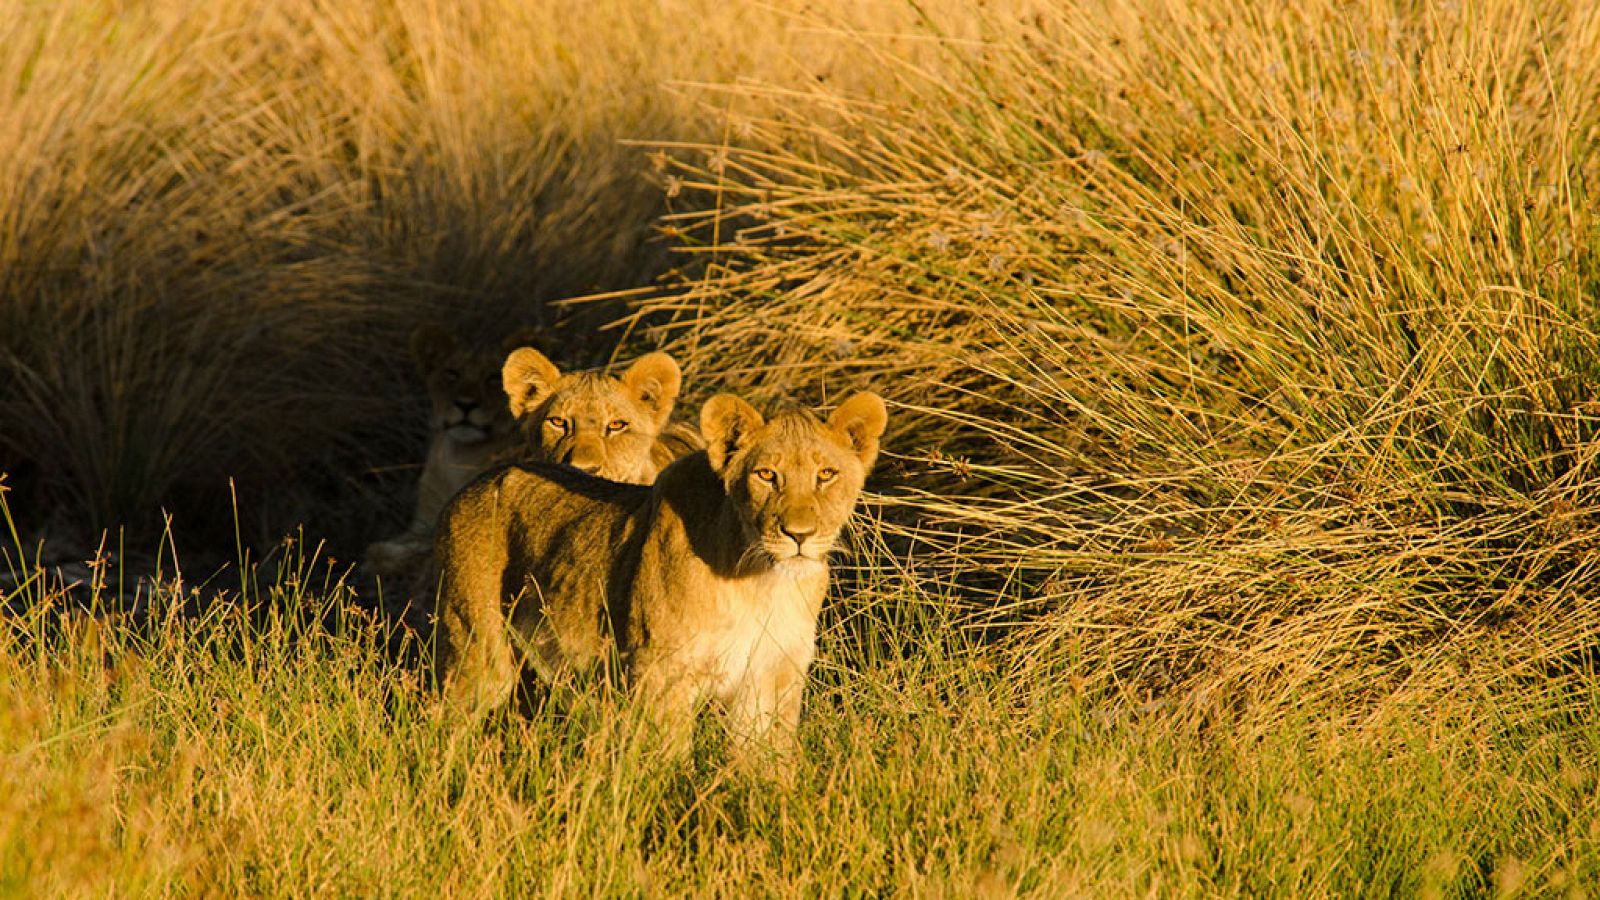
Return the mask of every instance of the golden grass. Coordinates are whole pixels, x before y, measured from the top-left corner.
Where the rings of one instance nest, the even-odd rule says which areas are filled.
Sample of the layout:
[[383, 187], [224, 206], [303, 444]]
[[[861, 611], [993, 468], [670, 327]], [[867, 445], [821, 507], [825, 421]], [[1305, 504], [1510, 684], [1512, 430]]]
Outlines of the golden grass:
[[[1600, 623], [1595, 545], [1597, 339], [1594, 302], [1600, 31], [1581, 4], [1485, 3], [1462, 7], [1329, 3], [1264, 8], [1157, 2], [982, 16], [981, 42], [945, 41], [939, 58], [914, 66], [881, 51], [876, 37], [840, 30], [897, 100], [819, 88], [773, 115], [765, 92], [730, 88], [737, 139], [675, 154], [683, 184], [714, 198], [673, 218], [706, 262], [705, 277], [644, 307], [675, 322], [657, 327], [719, 383], [827, 396], [870, 380], [899, 402], [887, 444], [902, 456], [890, 530], [915, 549], [915, 571], [977, 584], [986, 616], [1035, 622], [1018, 652], [1044, 668], [1081, 678], [1090, 652], [1095, 680], [1157, 691], [1180, 685], [1227, 707], [1257, 695], [1358, 699], [1453, 683], [1491, 645], [1501, 649], [1483, 675], [1540, 681], [1552, 671], [1589, 668]], [[949, 31], [930, 13], [927, 32]]]
[[455, 740], [435, 726], [416, 673], [385, 661], [369, 625], [339, 619], [354, 599], [304, 562], [220, 599], [152, 593], [153, 624], [77, 616], [14, 536], [0, 590], [0, 890], [480, 893], [806, 892], [1295, 894], [1553, 892], [1595, 881], [1593, 671], [1600, 626], [1600, 336], [1597, 332], [1600, 22], [1580, 0], [1045, 3], [522, 3], [509, 0], [232, 3], [27, 3], [0, 20], [0, 453], [27, 525], [185, 524], [250, 542], [303, 522], [347, 548], [381, 535], [405, 507], [378, 469], [419, 459], [420, 404], [400, 349], [411, 325], [432, 317], [481, 334], [579, 316], [563, 338], [579, 362], [605, 358], [611, 340], [669, 348], [688, 364], [687, 407], [722, 389], [822, 402], [869, 385], [892, 400], [888, 452], [841, 576], [806, 726], [809, 768], [794, 791], [769, 796], [723, 771], [712, 749], [690, 771], [658, 772], [631, 750], [626, 712], [509, 721]]
[[148, 593], [149, 618], [77, 614], [55, 584], [36, 583], [26, 608], [0, 622], [0, 893], [143, 893], [472, 895], [899, 894], [974, 896], [1434, 893], [1439, 896], [1580, 891], [1600, 876], [1594, 688], [1560, 702], [1518, 692], [1484, 693], [1351, 725], [1312, 705], [1257, 732], [1197, 723], [1180, 711], [1082, 693], [1069, 684], [1008, 672], [1001, 655], [972, 644], [922, 598], [900, 598], [878, 583], [865, 618], [858, 603], [831, 610], [801, 732], [806, 758], [792, 787], [751, 780], [707, 740], [688, 766], [663, 765], [641, 738], [632, 709], [607, 695], [574, 709], [507, 716], [467, 732], [443, 726], [419, 672], [387, 658], [383, 629], [358, 613], [325, 562], [297, 544], [276, 581], [219, 604], [171, 583]]

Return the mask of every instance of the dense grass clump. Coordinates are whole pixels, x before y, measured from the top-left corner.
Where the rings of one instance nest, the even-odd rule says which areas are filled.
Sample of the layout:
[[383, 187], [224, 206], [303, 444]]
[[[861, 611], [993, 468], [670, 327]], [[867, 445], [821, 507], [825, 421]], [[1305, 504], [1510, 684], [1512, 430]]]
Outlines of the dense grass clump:
[[910, 64], [863, 30], [838, 29], [880, 77], [876, 96], [818, 85], [775, 115], [765, 92], [730, 88], [730, 142], [677, 154], [680, 177], [715, 200], [675, 218], [710, 274], [649, 308], [678, 315], [678, 344], [727, 382], [826, 396], [868, 379], [900, 402], [887, 444], [903, 458], [893, 526], [917, 548], [917, 570], [977, 585], [984, 609], [1007, 597], [1000, 618], [1038, 622], [1021, 653], [1066, 678], [1093, 655], [1108, 682], [1187, 686], [1224, 705], [1260, 692], [1351, 698], [1453, 683], [1493, 645], [1492, 676], [1531, 679], [1591, 665], [1600, 621], [1596, 542], [1600, 393], [1595, 201], [1600, 182], [1600, 34], [1586, 5], [1324, 3], [1276, 8], [1156, 3], [957, 18], [929, 11], [919, 27], [942, 52]]
[[[550, 300], [642, 285], [666, 267], [665, 245], [649, 241], [663, 201], [643, 153], [624, 138], [712, 139], [717, 129], [666, 84], [756, 70], [757, 49], [734, 46], [768, 17], [756, 9], [707, 14], [716, 4], [435, 3], [393, 0], [347, 3], [86, 2], [20, 4], [0, 20], [0, 304], [0, 466], [29, 500], [19, 514], [90, 543], [101, 528], [133, 524], [153, 541], [165, 507], [191, 535], [230, 531], [229, 477], [234, 480], [251, 536], [269, 541], [306, 518], [356, 547], [375, 521], [349, 509], [378, 507], [406, 479], [370, 475], [421, 459], [422, 411], [404, 340], [416, 323], [438, 320], [491, 344], [522, 324], [554, 328], [565, 316]], [[609, 348], [592, 336], [593, 315], [558, 341], [572, 364], [591, 364]], [[398, 522], [400, 503], [382, 511]]]

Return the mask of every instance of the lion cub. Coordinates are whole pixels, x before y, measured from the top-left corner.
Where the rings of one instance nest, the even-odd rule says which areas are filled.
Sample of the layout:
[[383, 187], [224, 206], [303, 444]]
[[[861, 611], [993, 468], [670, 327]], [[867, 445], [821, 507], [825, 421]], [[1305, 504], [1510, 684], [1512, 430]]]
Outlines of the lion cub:
[[782, 412], [769, 421], [736, 395], [720, 394], [704, 404], [699, 424], [707, 448], [670, 464], [651, 487], [617, 484], [551, 465], [513, 465], [488, 473], [454, 498], [441, 519], [435, 552], [443, 570], [438, 612], [437, 672], [448, 706], [473, 714], [506, 703], [526, 664], [551, 684], [618, 651], [630, 683], [674, 750], [687, 751], [696, 702], [711, 697], [724, 703], [735, 742], [758, 741], [781, 751], [792, 751], [805, 677], [815, 652], [816, 624], [830, 574], [825, 558], [843, 528], [874, 460], [887, 417], [883, 401], [872, 393], [857, 393], [824, 420], [803, 409]]
[[405, 533], [371, 544], [366, 551], [366, 566], [385, 580], [412, 580], [430, 552], [435, 525], [444, 506], [459, 489], [486, 470], [509, 459], [518, 442], [517, 428], [502, 387], [501, 368], [507, 354], [534, 339], [531, 330], [524, 329], [508, 337], [498, 349], [483, 349], [458, 341], [455, 336], [434, 324], [416, 327], [410, 338], [410, 352], [428, 393], [430, 441], [418, 485], [413, 517]]
[[614, 481], [648, 485], [669, 462], [702, 446], [692, 431], [668, 424], [681, 386], [681, 369], [668, 354], [657, 352], [640, 357], [618, 378], [587, 372], [563, 374], [539, 351], [524, 346], [507, 356], [502, 372], [502, 383], [512, 411], [523, 431], [534, 460], [562, 464]]

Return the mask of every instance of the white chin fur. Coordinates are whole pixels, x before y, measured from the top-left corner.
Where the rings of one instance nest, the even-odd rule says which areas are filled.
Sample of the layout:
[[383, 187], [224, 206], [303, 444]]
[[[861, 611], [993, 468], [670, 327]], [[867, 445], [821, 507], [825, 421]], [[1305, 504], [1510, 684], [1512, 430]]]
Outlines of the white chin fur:
[[482, 442], [487, 438], [487, 433], [481, 428], [471, 425], [457, 424], [445, 428], [445, 434], [454, 441], [463, 444], [470, 444]]
[[824, 565], [824, 561], [823, 554], [819, 552], [813, 555], [795, 555], [780, 561], [782, 564], [799, 568], [809, 568]]
[[826, 548], [807, 545], [803, 550], [797, 548], [792, 541], [783, 544], [763, 543], [763, 549], [775, 565], [803, 567], [822, 565], [826, 552]]

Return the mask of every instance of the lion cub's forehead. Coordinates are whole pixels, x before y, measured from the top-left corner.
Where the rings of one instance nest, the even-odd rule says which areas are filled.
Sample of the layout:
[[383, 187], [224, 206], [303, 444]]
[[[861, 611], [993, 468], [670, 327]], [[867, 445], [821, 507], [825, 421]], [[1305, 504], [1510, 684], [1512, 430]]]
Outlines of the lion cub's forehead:
[[449, 381], [456, 384], [477, 383], [492, 381], [495, 386], [499, 386], [500, 366], [498, 359], [487, 355], [477, 354], [464, 349], [458, 349], [436, 365], [430, 374], [430, 380], [438, 382]]
[[748, 458], [748, 465], [800, 465], [816, 467], [827, 466], [837, 467], [855, 460], [841, 438], [809, 411], [796, 409], [783, 412], [767, 422], [757, 434]]
[[634, 415], [640, 413], [638, 405], [618, 380], [604, 374], [584, 372], [567, 375], [550, 399], [548, 409], [550, 414], [575, 417], [591, 413], [598, 417], [611, 418], [621, 415]]

